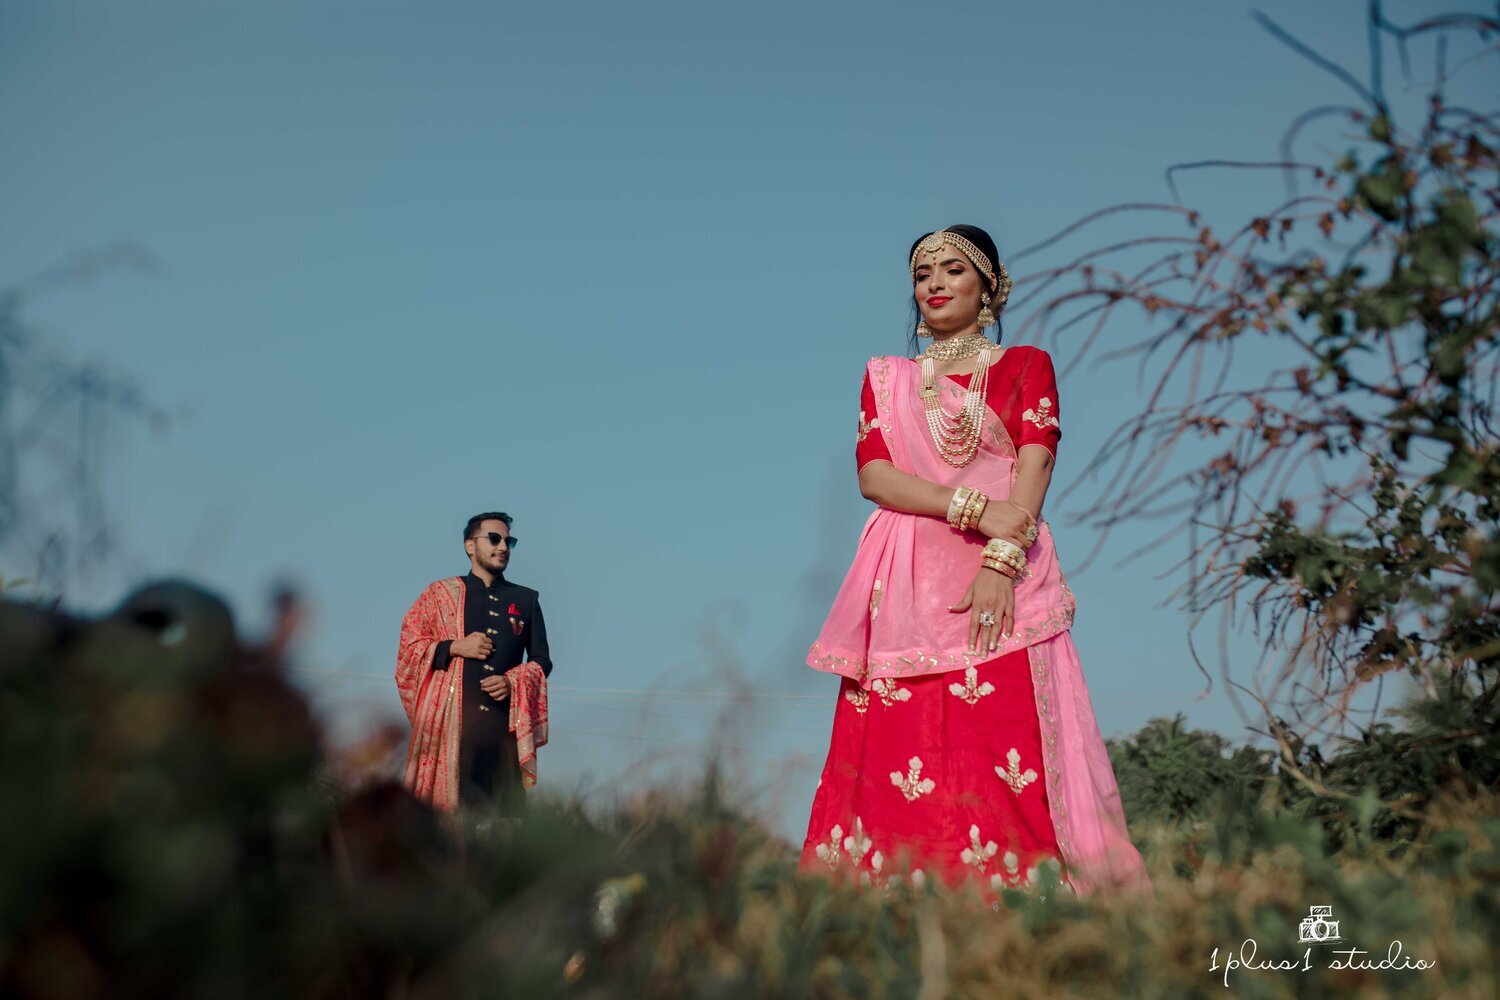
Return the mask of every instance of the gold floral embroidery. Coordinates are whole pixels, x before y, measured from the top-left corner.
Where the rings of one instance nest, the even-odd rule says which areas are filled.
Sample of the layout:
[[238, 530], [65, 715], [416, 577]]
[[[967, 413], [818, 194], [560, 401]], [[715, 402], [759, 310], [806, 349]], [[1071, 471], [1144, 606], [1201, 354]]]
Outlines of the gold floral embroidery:
[[843, 831], [841, 825], [836, 824], [831, 828], [829, 842], [818, 844], [815, 849], [815, 855], [831, 869], [837, 868], [841, 858], [840, 847], [843, 837]]
[[954, 683], [949, 686], [950, 693], [965, 700], [971, 706], [975, 705], [980, 698], [992, 694], [995, 690], [994, 686], [988, 681], [981, 683], [978, 680], [977, 668], [971, 666], [965, 670], [965, 680], [963, 684]]
[[998, 776], [1002, 778], [1016, 795], [1020, 795], [1023, 789], [1037, 779], [1037, 773], [1033, 768], [1027, 768], [1023, 773], [1020, 769], [1020, 756], [1017, 748], [1011, 748], [1007, 755], [1008, 769], [996, 765], [994, 769]]
[[872, 621], [878, 616], [879, 609], [883, 596], [883, 584], [878, 578], [874, 583], [870, 604], [870, 617]]
[[854, 706], [857, 713], [862, 715], [866, 713], [869, 705], [870, 697], [869, 692], [856, 687], [845, 692], [845, 698]]
[[1003, 641], [997, 651], [980, 654], [945, 654], [933, 651], [917, 650], [910, 655], [887, 660], [840, 656], [823, 653], [823, 643], [815, 641], [809, 649], [807, 664], [813, 668], [863, 680], [873, 673], [908, 675], [936, 673], [949, 669], [964, 669], [983, 660], [1035, 644], [1071, 627], [1074, 622], [1075, 602], [1071, 591], [1064, 588], [1062, 603], [1051, 608], [1040, 623], [1016, 629], [1009, 640]]
[[984, 874], [989, 862], [994, 856], [999, 848], [995, 841], [981, 842], [979, 829], [977, 825], [971, 825], [969, 830], [970, 838], [970, 846], [961, 851], [961, 858], [964, 863], [973, 867], [978, 874]]
[[874, 360], [873, 372], [876, 378], [876, 388], [877, 412], [889, 412], [891, 391], [889, 384], [890, 372], [890, 356], [878, 356]]
[[896, 702], [906, 702], [912, 697], [910, 690], [899, 687], [895, 680], [883, 679], [878, 679], [872, 682], [871, 689], [878, 695], [885, 706], [890, 707]]
[[921, 772], [923, 764], [919, 757], [913, 756], [909, 761], [909, 769], [905, 777], [898, 771], [889, 773], [892, 783], [901, 791], [908, 802], [914, 801], [922, 795], [929, 794], [935, 789], [935, 782], [929, 778], [921, 778]]
[[1064, 859], [1072, 865], [1072, 848], [1067, 833], [1067, 797], [1060, 783], [1060, 772], [1056, 761], [1058, 727], [1051, 700], [1052, 684], [1050, 661], [1043, 645], [1028, 646], [1028, 656], [1031, 668], [1040, 727], [1043, 737], [1043, 761], [1047, 776], [1048, 800], [1057, 842]]
[[1051, 410], [1053, 404], [1049, 397], [1044, 397], [1039, 398], [1037, 407], [1033, 409], [1029, 408], [1023, 412], [1022, 419], [1030, 422], [1041, 430], [1049, 426], [1058, 427], [1059, 422], [1056, 416], [1052, 415]]
[[997, 419], [989, 419], [986, 428], [1000, 457], [1014, 460], [1016, 456], [1016, 450], [1013, 442], [1003, 424]]
[[[910, 656], [904, 656], [891, 660], [870, 660], [825, 654], [821, 653], [823, 643], [815, 641], [809, 650], [808, 665], [816, 669], [862, 679], [868, 676], [872, 670], [886, 670], [903, 674], [935, 672], [945, 667], [957, 669], [968, 666], [981, 659], [981, 654], [960, 654], [942, 655], [924, 650], [917, 650]], [[983, 654], [987, 659], [991, 654]]]
[[881, 426], [879, 416], [867, 422], [865, 412], [862, 408], [859, 412], [859, 423], [857, 437], [857, 443], [863, 443], [872, 430], [879, 430]]

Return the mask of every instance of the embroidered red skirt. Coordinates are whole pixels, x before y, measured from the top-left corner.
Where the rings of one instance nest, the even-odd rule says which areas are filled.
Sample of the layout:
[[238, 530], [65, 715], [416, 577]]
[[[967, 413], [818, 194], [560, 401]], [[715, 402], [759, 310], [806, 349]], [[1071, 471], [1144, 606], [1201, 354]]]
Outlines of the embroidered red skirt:
[[876, 682], [869, 692], [845, 677], [835, 713], [829, 752], [815, 797], [801, 860], [805, 868], [824, 871], [855, 870], [883, 879], [905, 866], [953, 886], [973, 877], [986, 888], [1023, 887], [1037, 879], [1037, 865], [1053, 858], [1066, 879], [1055, 835], [1043, 771], [1042, 746], [1027, 650], [1022, 648], [963, 671]]

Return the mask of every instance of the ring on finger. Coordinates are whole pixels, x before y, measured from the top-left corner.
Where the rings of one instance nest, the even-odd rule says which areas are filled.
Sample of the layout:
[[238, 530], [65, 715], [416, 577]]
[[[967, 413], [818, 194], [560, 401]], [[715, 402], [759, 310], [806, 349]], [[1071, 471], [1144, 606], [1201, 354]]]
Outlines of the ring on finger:
[[981, 628], [989, 628], [995, 626], [996, 622], [994, 613], [989, 611], [981, 611], [978, 617], [978, 621]]

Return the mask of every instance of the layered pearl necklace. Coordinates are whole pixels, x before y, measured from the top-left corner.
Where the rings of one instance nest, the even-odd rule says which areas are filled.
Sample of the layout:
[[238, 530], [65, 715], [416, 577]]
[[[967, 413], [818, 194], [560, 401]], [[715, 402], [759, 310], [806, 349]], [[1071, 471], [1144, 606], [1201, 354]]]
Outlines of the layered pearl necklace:
[[[922, 399], [929, 428], [940, 457], [948, 464], [955, 467], [965, 467], [977, 452], [986, 400], [987, 379], [994, 352], [999, 346], [978, 334], [935, 342], [915, 359], [921, 364], [922, 385], [919, 394]], [[936, 387], [935, 360], [962, 360], [976, 357], [976, 366], [959, 412], [951, 416], [942, 408]]]

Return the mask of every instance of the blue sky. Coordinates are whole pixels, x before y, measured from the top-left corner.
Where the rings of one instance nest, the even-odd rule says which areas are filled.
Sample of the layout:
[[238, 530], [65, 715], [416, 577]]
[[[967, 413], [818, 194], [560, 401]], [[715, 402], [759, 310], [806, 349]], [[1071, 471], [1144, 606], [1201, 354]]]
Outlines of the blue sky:
[[[857, 493], [852, 455], [859, 380], [866, 357], [904, 349], [907, 246], [920, 233], [960, 220], [987, 227], [1006, 256], [1111, 203], [1166, 200], [1165, 167], [1201, 158], [1271, 160], [1285, 125], [1303, 109], [1348, 100], [1336, 81], [1294, 56], [1250, 19], [1257, 9], [1362, 77], [1366, 63], [1362, 2], [959, 2], [827, 4], [91, 3], [11, 1], [0, 8], [0, 115], [10, 136], [0, 167], [0, 285], [13, 285], [74, 253], [124, 240], [147, 249], [159, 267], [52, 290], [27, 302], [27, 315], [66, 354], [131, 379], [174, 416], [167, 432], [112, 427], [96, 471], [124, 550], [105, 573], [73, 585], [75, 604], [103, 608], [140, 578], [185, 573], [231, 595], [252, 627], [274, 580], [297, 583], [316, 611], [299, 673], [341, 736], [400, 710], [390, 680], [399, 618], [427, 581], [465, 569], [458, 533], [471, 512], [506, 509], [523, 540], [510, 576], [541, 591], [555, 650], [554, 736], [541, 767], [552, 787], [592, 792], [698, 767], [710, 741], [739, 749], [739, 775], [785, 832], [799, 836], [826, 742], [836, 682], [801, 666], [870, 507]], [[1126, 567], [1117, 560], [1161, 529], [1155, 524], [1110, 540], [1105, 557], [1069, 579], [1080, 600], [1075, 635], [1106, 737], [1182, 710], [1192, 723], [1237, 736], [1241, 725], [1218, 683], [1209, 698], [1188, 653], [1183, 615], [1161, 604], [1176, 583], [1153, 578], [1186, 551], [1179, 540]], [[1140, 402], [1132, 367], [1081, 365], [1060, 386], [1064, 430], [1054, 496]], [[1233, 224], [1279, 200], [1277, 175], [1207, 170], [1179, 179], [1185, 200]], [[1094, 543], [1052, 508], [1065, 570]], [[1494, 62], [1470, 67], [1457, 91], [1493, 96]], [[1307, 158], [1343, 148], [1328, 131], [1301, 149]], [[1389, 3], [1397, 22], [1432, 12], [1433, 4]], [[1386, 81], [1399, 108], [1422, 93], [1402, 93], [1393, 58]], [[1142, 332], [1128, 318], [1109, 331], [1121, 344]], [[719, 717], [725, 691], [748, 693]], [[1043, 344], [1066, 364], [1068, 341]]]

